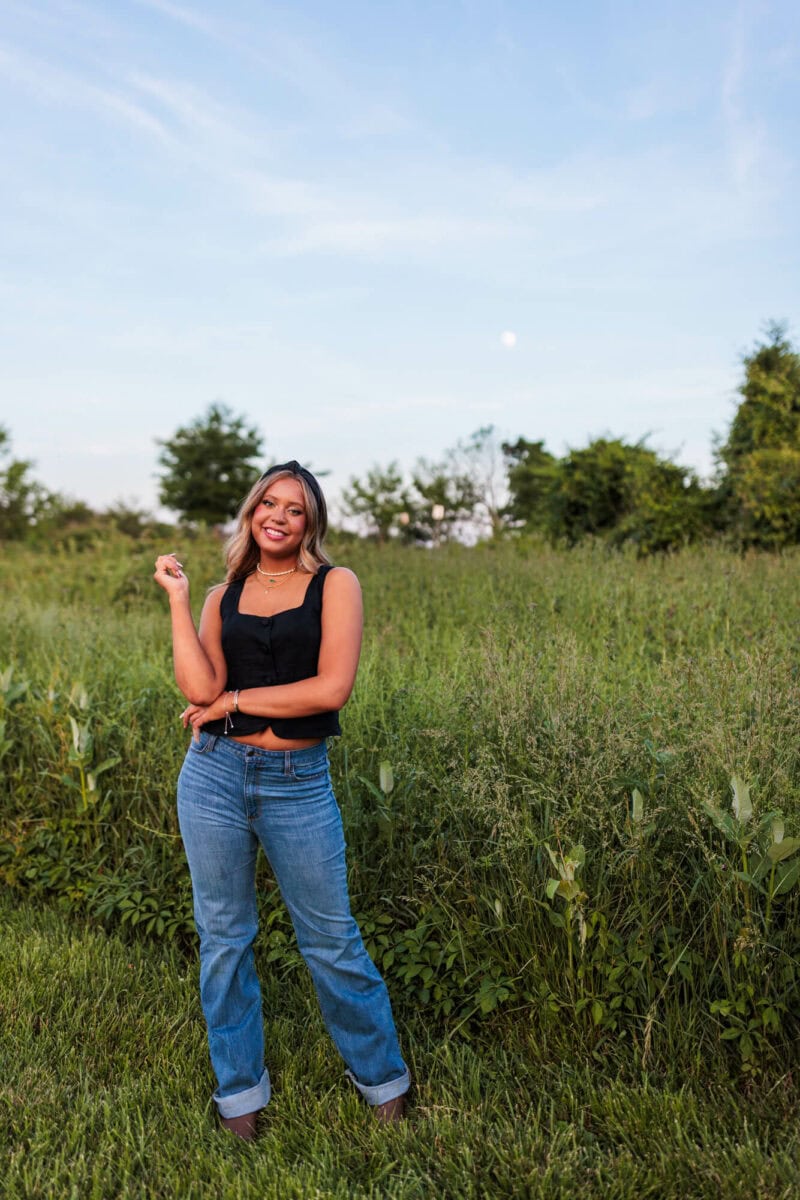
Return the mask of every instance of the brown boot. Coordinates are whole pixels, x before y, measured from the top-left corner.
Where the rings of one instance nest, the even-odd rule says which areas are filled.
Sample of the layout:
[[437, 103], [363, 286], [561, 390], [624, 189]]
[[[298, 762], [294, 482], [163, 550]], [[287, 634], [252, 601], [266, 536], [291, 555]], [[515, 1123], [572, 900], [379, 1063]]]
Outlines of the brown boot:
[[389, 1124], [399, 1122], [405, 1118], [406, 1102], [405, 1094], [403, 1094], [381, 1104], [374, 1106], [372, 1110], [377, 1121], [382, 1124]]
[[256, 1135], [256, 1124], [258, 1111], [228, 1118], [220, 1116], [221, 1125], [228, 1131], [241, 1139], [249, 1142], [254, 1140]]

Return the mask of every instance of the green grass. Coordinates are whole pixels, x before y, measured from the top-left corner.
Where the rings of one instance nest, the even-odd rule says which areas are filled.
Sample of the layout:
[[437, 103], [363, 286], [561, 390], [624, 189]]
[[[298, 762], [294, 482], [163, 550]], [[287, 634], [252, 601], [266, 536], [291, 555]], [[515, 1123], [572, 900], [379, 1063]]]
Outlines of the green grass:
[[547, 1057], [522, 1024], [500, 1023], [469, 1045], [448, 1039], [411, 1014], [402, 1029], [416, 1081], [410, 1118], [402, 1128], [381, 1129], [342, 1077], [342, 1066], [322, 1028], [308, 984], [301, 978], [288, 987], [263, 968], [267, 1037], [274, 1092], [257, 1144], [247, 1147], [217, 1129], [209, 1100], [211, 1084], [193, 966], [173, 950], [120, 941], [50, 912], [4, 899], [0, 929], [0, 1150], [5, 1200], [206, 1197], [233, 1198], [492, 1197], [710, 1197], [792, 1197], [800, 1184], [800, 1155], [794, 1090], [788, 1080], [745, 1091], [721, 1074], [712, 1080], [683, 1076], [677, 1063], [671, 1077], [611, 1077], [601, 1068]]
[[[387, 980], [417, 1084], [413, 1118], [404, 1130], [377, 1131], [341, 1078], [269, 871], [260, 874], [263, 966], [276, 1097], [254, 1154], [217, 1136], [208, 1099], [212, 1085], [197, 1005], [189, 885], [174, 812], [174, 785], [186, 743], [171, 670], [167, 605], [151, 578], [155, 547], [115, 538], [82, 548], [8, 549], [0, 565], [0, 879], [7, 890], [2, 980], [4, 1118], [9, 1126], [9, 1195], [119, 1195], [544, 1196], [789, 1196], [797, 1190], [796, 1112], [800, 1003], [800, 742], [799, 554], [736, 556], [714, 546], [647, 561], [589, 546], [566, 554], [525, 542], [427, 552], [352, 544], [335, 557], [356, 569], [364, 587], [367, 624], [362, 667], [331, 762], [348, 835], [351, 893], [370, 947]], [[197, 607], [219, 572], [219, 546], [198, 538], [182, 550]], [[753, 817], [733, 819], [730, 780], [735, 772], [751, 789]], [[394, 768], [391, 793], [378, 786], [382, 761]], [[785, 842], [774, 842], [776, 811], [783, 815]]]

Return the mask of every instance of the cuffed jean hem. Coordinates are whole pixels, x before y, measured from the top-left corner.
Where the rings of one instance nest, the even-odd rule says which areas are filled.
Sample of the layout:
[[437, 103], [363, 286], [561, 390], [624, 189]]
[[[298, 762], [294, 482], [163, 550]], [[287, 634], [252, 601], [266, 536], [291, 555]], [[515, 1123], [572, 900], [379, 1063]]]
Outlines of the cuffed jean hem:
[[405, 1094], [409, 1090], [410, 1084], [410, 1074], [407, 1068], [404, 1074], [395, 1079], [380, 1085], [371, 1086], [361, 1084], [349, 1070], [344, 1072], [363, 1096], [369, 1106], [376, 1106], [385, 1103]]
[[259, 1083], [253, 1087], [237, 1094], [221, 1098], [215, 1094], [213, 1098], [217, 1106], [220, 1116], [226, 1118], [234, 1118], [260, 1110], [268, 1104], [271, 1094], [271, 1089], [268, 1071], [265, 1069]]

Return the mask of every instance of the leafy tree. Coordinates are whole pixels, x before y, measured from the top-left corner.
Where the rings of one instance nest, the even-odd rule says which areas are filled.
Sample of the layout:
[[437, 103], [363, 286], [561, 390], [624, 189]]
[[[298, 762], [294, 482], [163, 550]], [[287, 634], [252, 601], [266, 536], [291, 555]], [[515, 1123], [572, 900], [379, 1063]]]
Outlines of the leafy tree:
[[235, 515], [239, 504], [252, 485], [259, 469], [257, 460], [263, 455], [263, 440], [256, 428], [247, 428], [243, 417], [237, 417], [224, 405], [212, 404], [205, 414], [187, 426], [179, 428], [171, 438], [157, 443], [163, 447], [157, 459], [163, 469], [159, 492], [160, 501], [188, 521], [214, 524], [224, 522]]
[[508, 470], [508, 487], [510, 495], [507, 513], [513, 523], [532, 529], [543, 529], [547, 525], [549, 504], [557, 476], [557, 459], [545, 449], [543, 441], [531, 442], [521, 437], [515, 442], [501, 444]]
[[397, 462], [392, 462], [385, 468], [375, 465], [369, 470], [364, 480], [351, 477], [349, 487], [342, 490], [341, 503], [345, 514], [358, 518], [379, 543], [384, 543], [388, 538], [392, 527], [403, 513], [411, 514], [413, 506]]
[[800, 543], [800, 450], [790, 447], [757, 449], [745, 456], [736, 475], [735, 496], [739, 504], [738, 525], [744, 540], [772, 548]]
[[552, 539], [562, 538], [572, 544], [588, 535], [602, 536], [616, 546], [628, 541], [635, 543], [643, 554], [676, 547], [703, 534], [706, 530], [705, 493], [691, 471], [660, 457], [641, 443], [630, 445], [618, 439], [600, 438], [581, 450], [573, 450], [556, 466], [553, 489], [546, 495], [547, 513], [545, 526]]
[[742, 397], [726, 441], [717, 453], [723, 469], [720, 489], [730, 525], [743, 543], [776, 547], [800, 541], [800, 494], [797, 481], [800, 477], [800, 355], [788, 341], [784, 324], [772, 323], [767, 329], [767, 338], [742, 360], [746, 373], [739, 390]]
[[18, 540], [26, 538], [46, 509], [49, 496], [45, 489], [31, 477], [33, 463], [29, 460], [10, 459], [11, 447], [10, 433], [0, 425], [0, 460], [6, 460], [0, 468], [0, 540]]
[[420, 457], [415, 465], [412, 475], [412, 481], [416, 494], [412, 533], [420, 540], [446, 541], [457, 535], [460, 528], [471, 519], [478, 501], [473, 482], [466, 474], [450, 474], [447, 462], [432, 462]]
[[128, 501], [120, 498], [105, 509], [105, 517], [117, 531], [129, 537], [136, 539], [140, 538], [154, 526], [158, 524], [147, 510], [140, 508], [135, 501]]

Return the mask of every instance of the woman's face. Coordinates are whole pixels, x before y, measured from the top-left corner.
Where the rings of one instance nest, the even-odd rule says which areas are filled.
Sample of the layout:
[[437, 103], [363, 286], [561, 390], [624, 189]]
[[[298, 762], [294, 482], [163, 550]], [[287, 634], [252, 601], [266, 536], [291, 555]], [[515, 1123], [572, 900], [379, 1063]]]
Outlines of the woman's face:
[[288, 477], [267, 483], [265, 491], [253, 514], [251, 525], [251, 534], [259, 549], [268, 555], [283, 558], [297, 557], [307, 525], [306, 505], [303, 490], [298, 480]]

